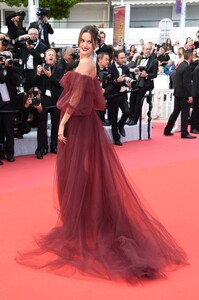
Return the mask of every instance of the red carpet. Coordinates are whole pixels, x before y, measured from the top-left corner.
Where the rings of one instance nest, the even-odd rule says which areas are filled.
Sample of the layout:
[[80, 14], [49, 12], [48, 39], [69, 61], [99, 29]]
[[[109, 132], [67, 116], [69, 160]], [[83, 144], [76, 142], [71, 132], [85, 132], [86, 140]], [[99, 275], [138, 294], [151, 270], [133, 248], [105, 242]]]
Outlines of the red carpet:
[[17, 250], [25, 248], [31, 240], [34, 233], [47, 231], [56, 223], [56, 214], [53, 208], [52, 199], [52, 186], [54, 171], [55, 155], [49, 154], [41, 161], [36, 159], [34, 155], [17, 157], [15, 163], [9, 163], [5, 161], [4, 166], [0, 166], [0, 181], [1, 185], [0, 194], [0, 296], [0, 300], [38, 300], [42, 299], [55, 300], [83, 300], [113, 300], [177, 300], [199, 300], [198, 277], [199, 262], [198, 258], [199, 248], [199, 228], [198, 213], [199, 209], [198, 184], [199, 158], [199, 137], [195, 140], [180, 139], [179, 132], [169, 138], [162, 135], [163, 123], [154, 123], [152, 140], [130, 142], [121, 147], [117, 147], [116, 150], [125, 168], [131, 177], [137, 184], [155, 213], [169, 231], [179, 242], [188, 254], [190, 265], [168, 275], [168, 279], [148, 282], [143, 285], [129, 286], [124, 283], [118, 283], [92, 278], [85, 278], [77, 274], [72, 278], [66, 278], [45, 272], [41, 270], [34, 270], [18, 265], [14, 260]]

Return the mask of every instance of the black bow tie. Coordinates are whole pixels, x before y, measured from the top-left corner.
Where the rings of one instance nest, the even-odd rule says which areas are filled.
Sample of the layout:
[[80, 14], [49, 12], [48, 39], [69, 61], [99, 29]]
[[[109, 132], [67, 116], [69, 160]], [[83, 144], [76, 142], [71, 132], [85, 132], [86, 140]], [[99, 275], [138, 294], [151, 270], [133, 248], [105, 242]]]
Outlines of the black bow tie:
[[122, 65], [117, 67], [120, 68], [122, 69], [124, 67]]

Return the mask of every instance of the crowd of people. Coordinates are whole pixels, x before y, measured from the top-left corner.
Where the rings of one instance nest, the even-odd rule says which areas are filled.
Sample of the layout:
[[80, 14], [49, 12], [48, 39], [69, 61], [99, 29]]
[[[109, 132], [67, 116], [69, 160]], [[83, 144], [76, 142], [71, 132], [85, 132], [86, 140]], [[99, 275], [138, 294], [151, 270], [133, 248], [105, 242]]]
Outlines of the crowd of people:
[[[78, 48], [72, 47], [56, 48], [55, 45], [50, 45], [48, 35], [53, 33], [53, 29], [49, 23], [46, 11], [39, 11], [37, 15], [38, 21], [30, 23], [28, 30], [23, 27], [24, 12], [21, 11], [7, 15], [6, 22], [8, 29], [8, 33], [0, 33], [0, 159], [6, 158], [10, 162], [14, 162], [14, 138], [23, 138], [23, 135], [29, 133], [32, 127], [37, 127], [37, 148], [35, 152], [37, 158], [42, 159], [48, 152], [57, 153], [57, 141], [60, 112], [56, 105], [63, 89], [59, 82], [66, 72], [74, 70], [79, 64]], [[199, 69], [198, 65], [199, 33], [194, 43], [191, 38], [187, 39], [183, 48], [177, 40], [174, 44], [169, 38], [161, 46], [150, 42], [145, 43], [142, 38], [139, 45], [131, 45], [128, 51], [124, 45], [114, 49], [112, 45], [105, 44], [106, 33], [99, 29], [98, 46], [93, 54], [96, 63], [98, 79], [101, 83], [102, 91], [106, 100], [106, 110], [97, 112], [104, 126], [111, 125], [114, 144], [119, 146], [123, 145], [119, 137], [127, 135], [124, 128], [125, 123], [131, 126], [136, 125], [141, 115], [141, 111], [144, 98], [147, 92], [150, 94], [154, 87], [153, 80], [160, 73], [164, 73], [170, 76], [170, 87], [175, 89], [177, 68], [187, 58], [186, 52], [191, 52], [191, 58], [189, 64], [191, 75], [190, 81], [194, 81], [195, 91], [193, 97], [193, 101], [189, 101], [193, 106], [191, 129], [192, 133], [199, 133], [198, 116], [198, 103], [197, 81]], [[49, 144], [47, 130], [48, 114], [50, 114], [51, 123], [50, 146]], [[119, 120], [118, 114], [119, 108], [122, 113]]]

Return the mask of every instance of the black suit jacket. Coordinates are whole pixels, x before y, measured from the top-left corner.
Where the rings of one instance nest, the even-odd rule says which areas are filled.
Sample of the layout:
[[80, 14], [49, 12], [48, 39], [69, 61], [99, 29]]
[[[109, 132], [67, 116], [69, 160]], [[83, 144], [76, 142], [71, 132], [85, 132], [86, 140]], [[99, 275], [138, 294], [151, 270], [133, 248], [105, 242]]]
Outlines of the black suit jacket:
[[28, 31], [30, 28], [36, 28], [39, 32], [39, 39], [49, 48], [50, 48], [49, 37], [48, 39], [48, 34], [53, 34], [54, 32], [53, 28], [52, 27], [49, 23], [45, 24], [46, 23], [42, 24], [44, 32], [44, 38], [42, 41], [41, 37], [41, 33], [38, 21], [30, 23], [30, 27], [29, 25]]
[[183, 61], [178, 67], [176, 71], [176, 79], [175, 86], [174, 95], [178, 97], [183, 97], [187, 98], [192, 96], [192, 85], [191, 87], [192, 74], [190, 66], [187, 61]]
[[[7, 87], [9, 93], [10, 99], [10, 108], [15, 110], [17, 108], [18, 104], [17, 87], [19, 86], [20, 82], [20, 74], [18, 69], [14, 67], [5, 67], [6, 73], [5, 73], [3, 68], [0, 68], [0, 82], [1, 84], [5, 83]], [[4, 102], [2, 101], [1, 92], [0, 95], [0, 109], [3, 105], [4, 107]]]
[[37, 67], [37, 66], [43, 62], [44, 62], [44, 57], [46, 49], [47, 51], [47, 46], [43, 43], [40, 40], [36, 48], [35, 49], [33, 48], [29, 50], [29, 49], [24, 45], [22, 53], [23, 53], [22, 57], [23, 63], [23, 65], [26, 65], [29, 55], [32, 55], [33, 57], [33, 66], [35, 71]]
[[[58, 64], [55, 64], [51, 69], [52, 74], [51, 77], [47, 77], [45, 74], [41, 74], [39, 77], [37, 74], [33, 80], [33, 85], [38, 87], [41, 91], [42, 99], [42, 105], [45, 107], [56, 105], [56, 103], [62, 91], [62, 87], [60, 86], [59, 82], [64, 74], [63, 69], [60, 68]], [[51, 97], [46, 96], [46, 90], [50, 90], [51, 93]]]
[[[158, 71], [158, 63], [157, 59], [156, 59], [152, 56], [150, 56], [147, 63], [146, 67], [146, 71], [148, 75], [147, 80], [145, 77], [144, 82], [144, 87], [150, 90], [152, 90], [154, 88], [154, 84], [153, 79], [157, 77]], [[136, 66], [139, 66], [141, 61], [142, 57], [138, 57], [138, 59], [136, 61]]]
[[104, 45], [100, 46], [99, 47], [96, 51], [97, 56], [99, 53], [108, 53], [110, 58], [112, 59], [112, 51], [111, 47], [107, 46], [109, 45], [103, 44]]
[[[110, 66], [110, 71], [113, 84], [113, 86], [111, 91], [108, 95], [108, 97], [107, 99], [111, 101], [111, 100], [115, 101], [113, 100], [117, 98], [120, 99], [127, 99], [127, 91], [123, 92], [120, 92], [122, 86], [126, 86], [125, 82], [117, 83], [116, 80], [119, 76], [119, 72], [116, 66], [115, 62], [113, 62]], [[130, 76], [128, 75], [130, 75], [128, 67], [125, 65], [123, 65], [122, 70], [122, 75]]]
[[193, 72], [193, 87], [192, 91], [193, 93], [193, 97], [199, 97], [199, 65], [197, 65]]

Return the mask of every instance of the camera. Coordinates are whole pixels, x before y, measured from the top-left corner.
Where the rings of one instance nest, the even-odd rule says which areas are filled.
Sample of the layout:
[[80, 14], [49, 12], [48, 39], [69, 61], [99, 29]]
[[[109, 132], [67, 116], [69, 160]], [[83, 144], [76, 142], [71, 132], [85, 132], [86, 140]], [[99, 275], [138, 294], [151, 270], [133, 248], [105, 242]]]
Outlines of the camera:
[[10, 44], [10, 41], [8, 39], [4, 38], [0, 40], [3, 46], [6, 47]]
[[139, 66], [138, 64], [137, 68], [138, 67], [140, 72], [144, 71], [148, 71], [147, 70], [146, 66]]
[[23, 21], [26, 15], [25, 11], [18, 11], [17, 14], [20, 18], [20, 21]]
[[73, 60], [78, 60], [79, 59], [79, 55], [78, 51], [74, 51], [71, 55]]
[[50, 67], [49, 64], [45, 63], [44, 62], [43, 67], [44, 69], [48, 71], [49, 71]]
[[41, 98], [35, 97], [33, 97], [32, 100], [32, 104], [30, 105], [35, 106], [39, 106], [41, 103]]
[[43, 17], [48, 16], [48, 11], [51, 9], [47, 8], [41, 8], [43, 7], [39, 8], [39, 10], [36, 14], [40, 19], [45, 18]]
[[[36, 87], [33, 87], [33, 88], [29, 90], [29, 97], [31, 98], [32, 102], [33, 103], [29, 106], [39, 106], [41, 103], [41, 98], [36, 96], [40, 95], [41, 91]], [[32, 96], [33, 94], [33, 98]]]
[[34, 45], [35, 43], [36, 41], [37, 43], [37, 40], [33, 40], [29, 38], [28, 40], [27, 38], [26, 42], [29, 44], [27, 45]]

